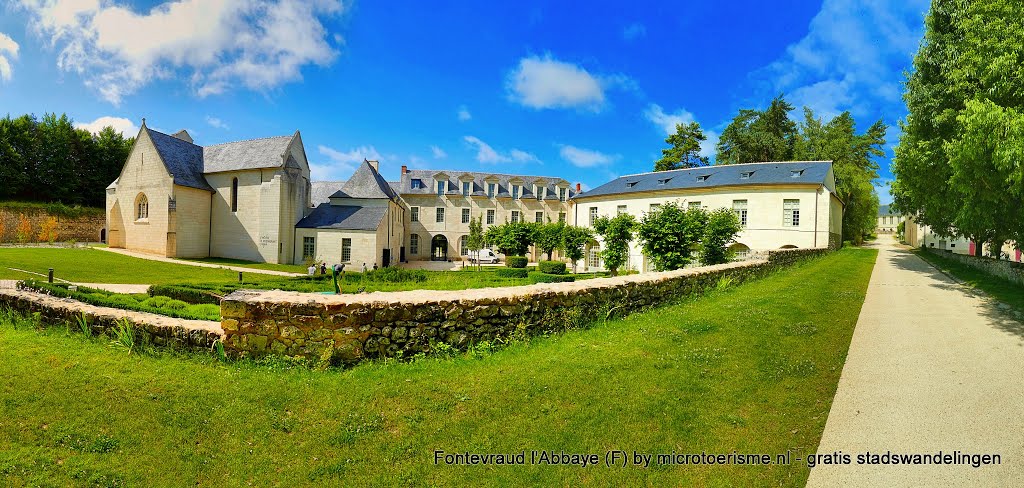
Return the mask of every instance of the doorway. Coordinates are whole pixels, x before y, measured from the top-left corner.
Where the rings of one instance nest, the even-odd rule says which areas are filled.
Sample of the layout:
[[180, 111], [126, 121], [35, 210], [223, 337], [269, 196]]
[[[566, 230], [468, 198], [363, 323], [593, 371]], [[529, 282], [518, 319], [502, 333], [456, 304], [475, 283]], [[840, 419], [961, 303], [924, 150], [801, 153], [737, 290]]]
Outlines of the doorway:
[[431, 260], [436, 261], [448, 261], [448, 243], [447, 238], [443, 235], [437, 235], [432, 238], [431, 245]]

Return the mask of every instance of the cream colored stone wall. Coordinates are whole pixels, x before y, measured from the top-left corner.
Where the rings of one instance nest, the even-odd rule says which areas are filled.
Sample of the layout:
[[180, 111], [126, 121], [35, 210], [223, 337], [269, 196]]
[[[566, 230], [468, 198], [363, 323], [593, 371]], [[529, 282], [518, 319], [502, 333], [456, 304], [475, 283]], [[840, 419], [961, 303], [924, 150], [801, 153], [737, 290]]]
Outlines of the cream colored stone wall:
[[[107, 203], [107, 226], [112, 247], [121, 247], [136, 251], [167, 255], [167, 247], [169, 227], [169, 200], [173, 194], [173, 180], [160, 158], [147, 132], [141, 131], [137, 139], [118, 179], [116, 190], [108, 194]], [[148, 219], [136, 219], [136, 202], [139, 194], [145, 194], [148, 200]]]
[[[756, 252], [792, 246], [799, 248], [825, 248], [829, 246], [831, 233], [841, 233], [841, 205], [819, 186], [798, 185], [724, 187], [695, 190], [674, 190], [579, 198], [574, 201], [573, 224], [590, 228], [590, 208], [596, 208], [598, 216], [615, 216], [620, 206], [639, 220], [652, 206], [674, 201], [687, 207], [692, 202], [697, 202], [708, 211], [723, 207], [732, 209], [735, 200], [747, 200], [747, 225], [740, 233], [736, 243], [749, 247], [751, 251]], [[641, 272], [646, 270], [646, 262], [639, 240], [631, 242], [629, 260], [627, 267]], [[784, 202], [787, 198], [799, 200], [800, 221], [798, 226], [784, 226]], [[838, 209], [838, 222], [835, 216]]]
[[208, 257], [210, 249], [210, 217], [211, 193], [207, 191], [175, 185], [174, 190], [174, 196], [176, 203], [176, 209], [174, 213], [175, 227], [176, 257], [187, 258]]
[[[377, 231], [364, 231], [298, 228], [295, 232], [296, 254], [301, 257], [303, 237], [314, 237], [316, 248], [315, 253], [316, 261], [326, 263], [330, 266], [337, 264], [346, 264], [346, 271], [360, 271], [363, 264], [370, 270], [376, 261], [380, 247]], [[352, 239], [351, 259], [342, 261], [342, 243], [345, 238]]]
[[[211, 212], [212, 230], [210, 250], [211, 256], [257, 261], [266, 261], [263, 251], [267, 246], [261, 246], [259, 241], [261, 217], [264, 210], [262, 203], [263, 185], [273, 185], [272, 181], [266, 181], [263, 170], [215, 173], [205, 175], [208, 182], [217, 191], [213, 198]], [[231, 212], [231, 196], [232, 182], [233, 178], [238, 178], [237, 211]], [[277, 240], [275, 236], [273, 246], [276, 255]], [[273, 216], [278, 212], [274, 209]]]
[[[407, 253], [407, 260], [430, 260], [431, 239], [437, 235], [444, 235], [448, 242], [448, 258], [455, 260], [462, 259], [459, 247], [460, 239], [469, 234], [469, 223], [463, 223], [461, 217], [462, 209], [470, 209], [470, 219], [482, 218], [484, 230], [488, 227], [486, 214], [489, 209], [495, 210], [495, 225], [511, 221], [513, 211], [519, 211], [521, 220], [529, 222], [536, 222], [536, 212], [542, 212], [543, 221], [558, 222], [560, 212], [566, 213], [566, 222], [570, 220], [568, 203], [559, 201], [556, 196], [542, 201], [531, 198], [514, 200], [509, 198], [464, 197], [460, 195], [448, 195], [444, 196], [411, 194], [402, 196], [407, 206], [405, 219], [406, 233], [404, 240], [407, 251], [410, 247], [410, 235], [414, 233], [420, 235], [419, 253], [414, 255]], [[445, 209], [445, 222], [436, 222], [436, 210], [439, 206]], [[419, 222], [412, 222], [412, 207], [419, 207]], [[531, 250], [531, 257], [535, 259], [537, 254]]]

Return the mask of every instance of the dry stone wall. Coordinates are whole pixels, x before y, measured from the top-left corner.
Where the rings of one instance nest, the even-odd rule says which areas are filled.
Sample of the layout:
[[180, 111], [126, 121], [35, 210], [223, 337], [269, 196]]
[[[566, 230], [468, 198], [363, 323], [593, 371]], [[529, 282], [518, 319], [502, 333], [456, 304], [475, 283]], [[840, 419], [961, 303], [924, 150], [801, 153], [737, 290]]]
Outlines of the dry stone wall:
[[105, 216], [101, 214], [97, 215], [85, 215], [73, 218], [58, 215], [54, 216], [39, 208], [14, 208], [0, 207], [0, 243], [11, 243], [18, 242], [18, 231], [19, 223], [22, 217], [26, 218], [31, 224], [31, 234], [28, 242], [39, 242], [38, 235], [45, 222], [52, 217], [57, 219], [56, 241], [63, 242], [71, 241], [84, 242], [99, 242], [101, 230], [105, 227]]
[[1024, 264], [1008, 261], [976, 256], [958, 254], [948, 251], [931, 248], [922, 248], [927, 251], [956, 261], [966, 265], [980, 270], [988, 274], [1005, 279], [1018, 284], [1024, 286]]
[[598, 318], [624, 315], [650, 307], [672, 302], [714, 286], [724, 277], [741, 282], [790, 265], [805, 258], [825, 254], [827, 249], [771, 250], [765, 259], [666, 272], [584, 280], [575, 282], [453, 291], [430, 290], [343, 295], [316, 295], [291, 292], [240, 290], [226, 297], [222, 303], [222, 325], [225, 349], [234, 355], [251, 357], [272, 354], [328, 359], [335, 363], [354, 363], [364, 359], [405, 356], [431, 351], [439, 341], [461, 349], [478, 341], [491, 341], [518, 335], [529, 335], [583, 326]]

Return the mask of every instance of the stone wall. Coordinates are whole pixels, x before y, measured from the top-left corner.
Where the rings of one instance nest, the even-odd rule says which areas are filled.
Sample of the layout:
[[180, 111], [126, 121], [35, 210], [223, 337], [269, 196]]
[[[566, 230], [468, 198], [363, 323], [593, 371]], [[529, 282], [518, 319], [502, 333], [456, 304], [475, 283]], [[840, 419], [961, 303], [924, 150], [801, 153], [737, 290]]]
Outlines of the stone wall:
[[234, 355], [247, 356], [278, 354], [330, 360], [335, 363], [353, 363], [370, 358], [404, 356], [430, 351], [437, 341], [463, 349], [472, 343], [581, 327], [599, 318], [624, 315], [646, 308], [672, 302], [714, 286], [725, 276], [738, 283], [808, 258], [826, 253], [828, 249], [771, 250], [765, 259], [665, 272], [583, 280], [576, 282], [452, 291], [427, 290], [340, 295], [320, 295], [278, 291], [236, 291], [222, 300], [222, 324], [225, 349]]
[[[57, 223], [57, 241], [64, 242], [71, 240], [79, 242], [99, 242], [101, 230], [105, 227], [105, 216], [101, 213], [96, 215], [85, 215], [73, 218], [56, 215]], [[52, 216], [45, 209], [29, 207], [23, 208], [0, 207], [0, 243], [8, 243], [17, 242], [17, 230], [21, 216], [27, 217], [32, 226], [32, 234], [29, 242], [38, 242], [37, 238], [42, 224]]]
[[947, 258], [980, 270], [988, 274], [1002, 278], [1018, 284], [1024, 287], [1024, 264], [1008, 261], [976, 256], [957, 254], [950, 251], [935, 249], [937, 248], [922, 248], [929, 252]]
[[113, 331], [119, 321], [126, 319], [132, 323], [137, 341], [143, 341], [159, 346], [196, 350], [210, 350], [222, 336], [219, 324], [215, 322], [178, 319], [155, 314], [95, 306], [69, 299], [65, 299], [27, 290], [0, 289], [0, 308], [9, 308], [27, 315], [38, 313], [42, 325], [50, 326], [70, 324], [73, 330], [78, 330], [78, 320], [84, 315], [90, 327], [92, 334], [113, 336]]

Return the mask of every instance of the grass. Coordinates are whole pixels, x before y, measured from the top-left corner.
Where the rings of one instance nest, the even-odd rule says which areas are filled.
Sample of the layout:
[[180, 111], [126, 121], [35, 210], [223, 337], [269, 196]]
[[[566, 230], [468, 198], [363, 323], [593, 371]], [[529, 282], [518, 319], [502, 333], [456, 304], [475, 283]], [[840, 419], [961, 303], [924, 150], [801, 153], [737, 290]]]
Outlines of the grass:
[[36, 280], [23, 280], [22, 287], [46, 293], [54, 296], [72, 299], [98, 306], [153, 313], [173, 317], [198, 320], [220, 321], [220, 308], [219, 304], [206, 303], [202, 304], [193, 304], [159, 295], [151, 296], [147, 294], [129, 294], [115, 293], [104, 290], [80, 286], [74, 291], [70, 290], [69, 285], [58, 283], [50, 284], [44, 281]]
[[1019, 311], [1024, 313], [1024, 287], [1008, 280], [992, 275], [949, 258], [929, 252], [918, 250], [914, 251], [918, 256], [944, 272], [956, 278], [971, 287], [979, 290]]
[[[93, 283], [149, 284], [211, 282], [238, 282], [238, 273], [232, 270], [200, 267], [148, 260], [95, 249], [83, 248], [0, 248], [0, 279], [24, 279], [46, 275], [50, 267], [54, 268], [56, 278], [74, 282]], [[258, 281], [281, 277], [252, 273], [244, 273], [245, 280]], [[35, 275], [12, 270], [10, 267], [39, 274]]]
[[285, 264], [263, 263], [249, 261], [237, 259], [225, 258], [195, 258], [186, 260], [219, 265], [243, 267], [257, 269], [295, 273], [306, 274], [307, 270], [307, 266], [301, 265]]
[[481, 343], [469, 354], [399, 363], [369, 363], [345, 371], [288, 367], [287, 361], [222, 362], [211, 356], [138, 352], [55, 328], [35, 331], [22, 320], [17, 328], [0, 318], [0, 378], [0, 485], [288, 486], [507, 485], [698, 486], [803, 486], [810, 470], [805, 466], [664, 466], [640, 468], [545, 466], [435, 466], [433, 451], [489, 453], [544, 450], [599, 453], [612, 449], [653, 453], [677, 452], [803, 454], [817, 449], [877, 252], [870, 249], [846, 249], [739, 287], [726, 284], [703, 298], [496, 350]]

